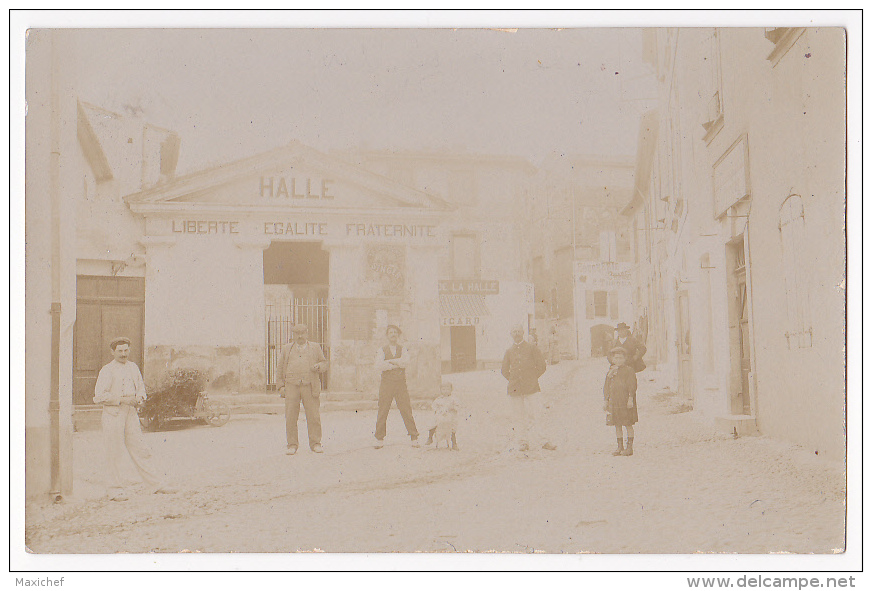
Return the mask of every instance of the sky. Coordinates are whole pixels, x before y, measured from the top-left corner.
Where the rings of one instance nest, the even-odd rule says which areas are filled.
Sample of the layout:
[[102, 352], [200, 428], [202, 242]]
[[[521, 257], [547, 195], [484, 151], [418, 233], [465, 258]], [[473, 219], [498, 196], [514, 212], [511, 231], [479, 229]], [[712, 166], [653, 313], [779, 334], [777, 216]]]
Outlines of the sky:
[[296, 140], [323, 151], [365, 148], [384, 150], [447, 150], [523, 156], [535, 165], [551, 152], [633, 158], [641, 112], [654, 106], [652, 68], [641, 60], [641, 29], [521, 29], [516, 32], [480, 29], [81, 29], [75, 33], [77, 88], [81, 99], [115, 112], [140, 112], [145, 121], [177, 131], [183, 139], [178, 169], [180, 174], [259, 153]]

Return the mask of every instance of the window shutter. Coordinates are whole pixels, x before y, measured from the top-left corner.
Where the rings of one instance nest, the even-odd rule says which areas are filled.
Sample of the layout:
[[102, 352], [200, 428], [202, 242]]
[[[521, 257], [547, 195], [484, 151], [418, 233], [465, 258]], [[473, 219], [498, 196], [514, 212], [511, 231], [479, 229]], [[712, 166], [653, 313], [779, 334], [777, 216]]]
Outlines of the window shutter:
[[586, 319], [595, 319], [595, 302], [593, 293], [590, 289], [585, 291], [586, 309]]
[[610, 318], [615, 320], [619, 318], [618, 301], [618, 292], [614, 291], [609, 292], [609, 300]]
[[794, 339], [798, 330], [797, 321], [796, 298], [796, 281], [794, 259], [793, 243], [794, 225], [791, 220], [782, 227], [783, 265], [785, 280], [786, 302], [787, 330], [788, 337], [787, 338], [789, 349], [795, 348], [795, 343]]
[[787, 198], [782, 206], [779, 223], [781, 232], [786, 298], [787, 327], [786, 332], [788, 349], [811, 347], [810, 330], [810, 311], [808, 285], [800, 276], [801, 267], [806, 261], [806, 230], [802, 200], [797, 194]]

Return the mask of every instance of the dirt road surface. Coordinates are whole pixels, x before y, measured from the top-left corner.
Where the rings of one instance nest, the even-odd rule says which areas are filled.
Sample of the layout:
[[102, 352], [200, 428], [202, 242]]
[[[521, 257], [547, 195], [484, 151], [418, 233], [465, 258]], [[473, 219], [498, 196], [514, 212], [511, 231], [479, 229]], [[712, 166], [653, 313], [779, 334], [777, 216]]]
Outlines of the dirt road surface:
[[[511, 447], [508, 402], [503, 378], [495, 370], [445, 376], [454, 384], [463, 409], [458, 435], [459, 451], [411, 447], [396, 409], [392, 410], [385, 449], [372, 448], [375, 411], [332, 411], [323, 413], [325, 454], [312, 454], [304, 445], [296, 456], [285, 456], [283, 416], [235, 415], [224, 428], [197, 427], [145, 435], [159, 466], [181, 490], [173, 495], [149, 494], [141, 484], [131, 486], [131, 500], [113, 503], [105, 496], [99, 431], [75, 434], [75, 494], [60, 504], [28, 508], [25, 541], [31, 553], [259, 552], [399, 552], [690, 553], [703, 552], [758, 553], [776, 552], [831, 553], [844, 547], [845, 469], [807, 451], [763, 437], [735, 438], [716, 432], [669, 393], [657, 392], [651, 374], [640, 374], [636, 455], [613, 458], [614, 430], [604, 423], [601, 387], [606, 368], [602, 359], [551, 365], [541, 381], [550, 408], [544, 424], [558, 450], [521, 453]], [[306, 432], [301, 412], [301, 439]], [[131, 465], [128, 477], [137, 480]]]

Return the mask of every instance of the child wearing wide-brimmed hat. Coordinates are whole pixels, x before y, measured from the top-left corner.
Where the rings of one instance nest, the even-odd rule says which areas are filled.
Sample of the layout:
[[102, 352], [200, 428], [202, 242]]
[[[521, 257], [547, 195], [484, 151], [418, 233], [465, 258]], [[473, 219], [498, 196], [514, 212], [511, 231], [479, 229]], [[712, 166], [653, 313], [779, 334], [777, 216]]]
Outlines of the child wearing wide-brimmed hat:
[[[617, 450], [611, 455], [620, 456], [633, 456], [634, 430], [633, 426], [638, 420], [638, 415], [636, 403], [636, 394], [637, 384], [635, 371], [627, 365], [627, 351], [622, 347], [613, 347], [607, 357], [611, 364], [605, 380], [604, 389], [604, 409], [607, 414], [606, 425], [614, 425], [617, 441]], [[623, 441], [623, 431], [625, 427], [627, 435], [627, 444], [625, 448]]]

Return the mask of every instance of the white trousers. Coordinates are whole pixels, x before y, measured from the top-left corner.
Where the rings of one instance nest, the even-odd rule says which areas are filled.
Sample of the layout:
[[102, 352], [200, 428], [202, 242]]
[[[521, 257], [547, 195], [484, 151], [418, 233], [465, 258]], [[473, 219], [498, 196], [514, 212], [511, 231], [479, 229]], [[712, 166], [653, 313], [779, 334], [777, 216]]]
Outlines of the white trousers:
[[513, 441], [520, 443], [525, 443], [532, 447], [539, 447], [548, 441], [542, 427], [545, 411], [545, 406], [543, 396], [541, 392], [525, 395], [509, 396], [512, 412]]
[[104, 406], [102, 417], [102, 429], [107, 462], [108, 486], [110, 493], [116, 493], [123, 488], [121, 476], [121, 466], [125, 452], [130, 456], [143, 481], [148, 485], [156, 489], [162, 486], [162, 481], [154, 470], [151, 451], [144, 440], [138, 415], [135, 409], [127, 404], [118, 406]]

